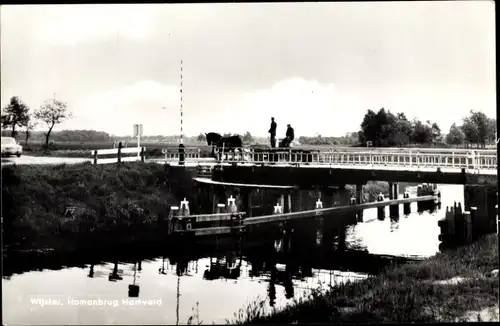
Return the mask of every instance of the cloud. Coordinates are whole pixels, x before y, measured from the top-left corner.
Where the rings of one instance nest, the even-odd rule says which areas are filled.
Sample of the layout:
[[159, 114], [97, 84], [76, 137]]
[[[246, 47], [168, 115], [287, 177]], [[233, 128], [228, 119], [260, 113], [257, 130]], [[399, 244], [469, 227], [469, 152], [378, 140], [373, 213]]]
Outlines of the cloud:
[[83, 128], [100, 130], [115, 134], [132, 134], [132, 124], [143, 123], [145, 134], [174, 134], [179, 132], [179, 88], [175, 85], [165, 85], [152, 81], [144, 80], [131, 85], [106, 91], [94, 93], [74, 104], [71, 108], [75, 117], [73, 120], [61, 125], [59, 129], [68, 128]]
[[39, 20], [35, 35], [36, 38], [51, 45], [74, 45], [78, 43], [85, 43], [91, 41], [100, 40], [114, 36], [126, 38], [132, 40], [139, 40], [150, 33], [154, 20], [154, 6], [143, 6], [128, 4], [126, 5], [78, 5], [44, 6], [44, 10], [39, 13], [46, 17]]
[[254, 133], [265, 134], [268, 130], [271, 116], [275, 117], [278, 124], [278, 137], [284, 136], [288, 122], [294, 127], [297, 137], [301, 135], [312, 135], [319, 133], [324, 135], [341, 134], [355, 130], [359, 124], [359, 110], [354, 109], [355, 103], [340, 95], [333, 84], [322, 84], [315, 80], [311, 80], [295, 77], [278, 82], [268, 89], [263, 89], [243, 94], [241, 98], [238, 111], [243, 114], [239, 124], [233, 124], [235, 131], [248, 130]]

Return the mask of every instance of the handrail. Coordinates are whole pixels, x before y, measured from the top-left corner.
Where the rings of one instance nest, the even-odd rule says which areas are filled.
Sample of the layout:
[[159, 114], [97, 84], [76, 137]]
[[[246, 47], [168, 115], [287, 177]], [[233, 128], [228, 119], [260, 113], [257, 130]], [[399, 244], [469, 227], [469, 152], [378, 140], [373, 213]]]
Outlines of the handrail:
[[[459, 170], [464, 169], [470, 173], [477, 173], [481, 170], [488, 170], [489, 173], [497, 170], [497, 158], [496, 151], [490, 150], [469, 150], [414, 148], [387, 148], [374, 150], [370, 148], [351, 148], [343, 150], [336, 148], [267, 148], [254, 148], [244, 147], [231, 150], [224, 149], [219, 152], [215, 149], [215, 157], [202, 157], [200, 147], [188, 147], [184, 149], [185, 162], [195, 162], [200, 163], [204, 161], [214, 162], [221, 165], [232, 164], [288, 164], [296, 166], [318, 165], [331, 166], [350, 166], [364, 168], [403, 168], [413, 170], [444, 168]], [[179, 153], [177, 149], [163, 150], [166, 162], [179, 160]]]
[[[497, 155], [487, 154], [479, 154], [474, 151], [465, 152], [437, 153], [432, 153], [419, 151], [397, 152], [377, 152], [363, 151], [359, 152], [347, 151], [337, 151], [299, 150], [293, 149], [275, 150], [253, 149], [243, 148], [241, 153], [238, 149], [233, 152], [223, 154], [224, 162], [231, 163], [236, 163], [240, 162], [260, 164], [275, 163], [285, 163], [297, 165], [309, 164], [332, 165], [372, 166], [381, 165], [388, 166], [422, 168], [430, 167], [435, 168], [439, 167], [462, 168], [469, 170], [497, 170]], [[216, 162], [222, 163], [221, 159]]]

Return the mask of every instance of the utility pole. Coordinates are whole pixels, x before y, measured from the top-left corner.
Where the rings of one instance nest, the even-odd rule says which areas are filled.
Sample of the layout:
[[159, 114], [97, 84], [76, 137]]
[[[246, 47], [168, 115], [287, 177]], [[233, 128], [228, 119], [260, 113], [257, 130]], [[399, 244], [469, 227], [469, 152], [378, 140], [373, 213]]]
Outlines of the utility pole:
[[183, 144], [183, 62], [181, 59], [180, 72], [181, 70], [180, 79], [180, 132], [181, 130], [180, 137], [180, 144]]

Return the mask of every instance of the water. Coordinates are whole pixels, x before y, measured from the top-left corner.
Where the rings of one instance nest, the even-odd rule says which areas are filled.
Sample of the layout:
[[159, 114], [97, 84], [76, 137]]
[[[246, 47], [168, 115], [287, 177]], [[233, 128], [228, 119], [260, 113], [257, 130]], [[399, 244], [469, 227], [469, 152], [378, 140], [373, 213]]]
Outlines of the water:
[[[413, 213], [396, 221], [386, 218], [383, 222], [376, 219], [377, 209], [372, 209], [364, 211], [364, 222], [347, 228], [346, 235], [347, 248], [365, 249], [368, 253], [349, 252], [339, 257], [328, 251], [316, 249], [288, 256], [277, 255], [273, 249], [274, 241], [267, 241], [239, 249], [232, 245], [220, 245], [217, 253], [208, 249], [203, 253], [193, 247], [189, 250], [191, 257], [200, 256], [183, 262], [177, 257], [142, 259], [139, 270], [137, 262], [119, 262], [117, 274], [123, 279], [113, 281], [108, 278], [115, 266], [113, 261], [94, 265], [93, 274], [89, 277], [91, 266], [69, 267], [57, 270], [28, 271], [2, 278], [3, 320], [5, 325], [34, 324], [183, 324], [198, 311], [200, 320], [205, 324], [222, 323], [247, 304], [259, 299], [265, 299], [267, 309], [274, 300], [274, 307], [279, 308], [291, 303], [293, 299], [306, 295], [321, 282], [326, 285], [365, 278], [371, 272], [366, 262], [370, 259], [370, 264], [386, 264], [388, 259], [376, 255], [387, 255], [427, 257], [437, 253], [439, 243], [437, 221], [444, 216], [445, 208], [455, 202], [463, 202], [463, 186], [442, 186], [442, 209], [434, 213]], [[209, 280], [205, 272], [218, 259], [224, 259], [234, 266], [233, 274]], [[52, 299], [61, 304], [56, 306], [42, 306], [32, 301], [34, 299]], [[130, 284], [140, 285], [139, 298], [129, 298], [128, 293]], [[76, 305], [71, 300], [101, 300], [102, 304]], [[128, 305], [123, 299], [153, 300], [149, 304]], [[417, 210], [412, 205], [412, 213]]]

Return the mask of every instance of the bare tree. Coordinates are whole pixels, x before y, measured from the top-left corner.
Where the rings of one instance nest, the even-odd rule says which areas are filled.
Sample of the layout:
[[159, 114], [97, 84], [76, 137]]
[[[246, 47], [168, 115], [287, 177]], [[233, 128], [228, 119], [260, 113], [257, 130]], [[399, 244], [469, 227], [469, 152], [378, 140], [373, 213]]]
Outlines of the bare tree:
[[66, 103], [58, 100], [54, 97], [54, 98], [45, 102], [35, 113], [35, 118], [43, 122], [47, 125], [49, 129], [45, 134], [45, 147], [48, 148], [50, 135], [55, 125], [61, 123], [67, 119], [72, 118], [72, 114], [68, 111]]
[[37, 127], [38, 123], [38, 122], [33, 115], [29, 114], [28, 113], [25, 127], [25, 145], [28, 145], [28, 139], [30, 138], [31, 134], [32, 131]]

